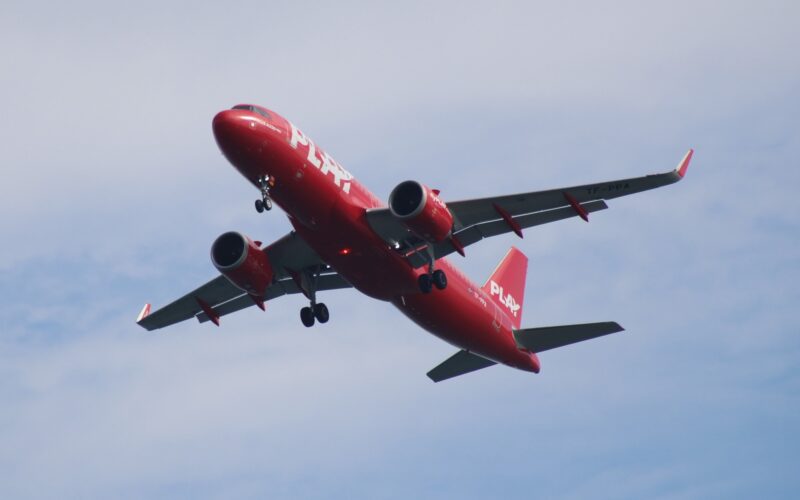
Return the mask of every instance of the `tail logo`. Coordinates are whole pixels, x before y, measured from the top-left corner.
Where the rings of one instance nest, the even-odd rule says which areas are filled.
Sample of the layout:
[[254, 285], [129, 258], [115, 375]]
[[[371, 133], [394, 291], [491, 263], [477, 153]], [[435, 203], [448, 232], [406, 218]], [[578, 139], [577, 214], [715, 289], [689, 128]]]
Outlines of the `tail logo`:
[[494, 296], [497, 295], [498, 297], [498, 301], [502, 304], [516, 317], [521, 306], [517, 302], [511, 294], [504, 294], [503, 286], [498, 285], [494, 280], [490, 280], [490, 295]]

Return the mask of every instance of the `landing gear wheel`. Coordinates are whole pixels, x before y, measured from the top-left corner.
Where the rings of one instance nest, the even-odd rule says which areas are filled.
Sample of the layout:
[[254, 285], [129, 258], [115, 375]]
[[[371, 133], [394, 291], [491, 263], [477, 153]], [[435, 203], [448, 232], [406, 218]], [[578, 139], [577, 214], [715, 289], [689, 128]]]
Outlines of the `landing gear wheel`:
[[326, 323], [329, 319], [329, 312], [327, 306], [323, 303], [318, 303], [313, 306], [313, 313], [315, 318], [321, 323]]
[[430, 293], [432, 286], [432, 280], [431, 275], [427, 274], [423, 274], [419, 276], [418, 281], [420, 291], [424, 294]]
[[311, 307], [303, 307], [300, 311], [301, 320], [304, 326], [309, 327], [313, 326], [315, 322], [314, 312], [312, 311]]
[[272, 207], [272, 202], [270, 198], [270, 188], [274, 186], [274, 180], [269, 176], [260, 176], [257, 180], [261, 193], [262, 198], [255, 201], [256, 210], [260, 213], [265, 210], [269, 211]]
[[432, 279], [433, 284], [436, 288], [440, 290], [444, 290], [447, 286], [447, 278], [445, 273], [441, 270], [437, 270], [433, 272]]

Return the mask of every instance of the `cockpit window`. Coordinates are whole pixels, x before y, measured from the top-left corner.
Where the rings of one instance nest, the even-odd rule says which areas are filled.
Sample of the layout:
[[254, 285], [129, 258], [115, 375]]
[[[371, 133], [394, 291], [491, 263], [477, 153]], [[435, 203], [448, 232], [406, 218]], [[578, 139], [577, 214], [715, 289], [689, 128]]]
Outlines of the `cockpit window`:
[[236, 105], [231, 109], [245, 110], [257, 113], [269, 120], [270, 118], [269, 114], [264, 109], [257, 106], [251, 105]]

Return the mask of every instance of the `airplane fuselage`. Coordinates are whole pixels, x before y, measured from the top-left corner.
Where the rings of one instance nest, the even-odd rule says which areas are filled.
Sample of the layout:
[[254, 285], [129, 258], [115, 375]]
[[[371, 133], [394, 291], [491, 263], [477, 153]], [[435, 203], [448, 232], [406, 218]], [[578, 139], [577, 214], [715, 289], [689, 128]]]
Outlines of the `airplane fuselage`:
[[366, 219], [366, 210], [386, 206], [337, 162], [290, 122], [272, 111], [253, 107], [255, 109], [233, 109], [220, 112], [214, 119], [213, 128], [218, 145], [231, 164], [254, 186], [259, 187], [259, 178], [270, 178], [270, 198], [287, 213], [295, 230], [321, 258], [361, 292], [376, 299], [392, 302], [400, 311], [424, 329], [455, 346], [498, 362], [528, 371], [539, 372], [540, 364], [536, 354], [520, 349], [514, 341], [510, 316], [482, 288], [471, 281], [445, 258], [435, 261], [436, 268], [445, 271], [448, 281], [447, 288], [423, 295], [418, 286], [418, 278], [426, 269], [414, 269], [408, 261], [371, 229]]

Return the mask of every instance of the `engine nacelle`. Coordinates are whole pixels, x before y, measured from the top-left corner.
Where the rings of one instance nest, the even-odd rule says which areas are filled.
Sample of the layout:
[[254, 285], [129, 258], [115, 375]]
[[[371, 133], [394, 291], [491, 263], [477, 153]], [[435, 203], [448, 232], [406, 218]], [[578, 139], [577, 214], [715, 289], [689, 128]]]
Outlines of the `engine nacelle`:
[[453, 224], [453, 217], [446, 205], [433, 190], [415, 181], [404, 181], [394, 188], [389, 197], [389, 208], [393, 215], [402, 220], [407, 227], [418, 236], [429, 242], [440, 242], [450, 235]]
[[273, 270], [266, 254], [249, 238], [238, 232], [227, 232], [218, 237], [214, 242], [211, 248], [211, 259], [214, 266], [236, 286], [252, 295], [262, 297], [267, 287], [271, 284], [273, 276]]

